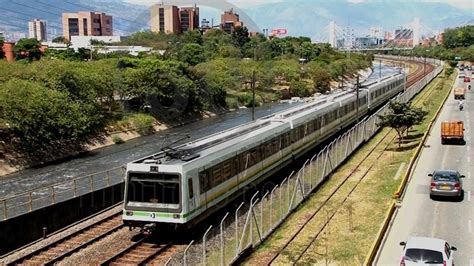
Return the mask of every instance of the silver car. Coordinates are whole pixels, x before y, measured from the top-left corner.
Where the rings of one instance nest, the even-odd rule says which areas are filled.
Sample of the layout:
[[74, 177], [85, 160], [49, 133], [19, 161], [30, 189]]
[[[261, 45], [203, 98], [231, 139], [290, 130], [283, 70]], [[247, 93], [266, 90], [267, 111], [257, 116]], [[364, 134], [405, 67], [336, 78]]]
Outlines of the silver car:
[[430, 197], [437, 196], [448, 196], [461, 197], [462, 193], [462, 183], [461, 178], [464, 178], [464, 175], [460, 175], [460, 173], [456, 171], [452, 170], [437, 170], [428, 175], [431, 177], [430, 190]]

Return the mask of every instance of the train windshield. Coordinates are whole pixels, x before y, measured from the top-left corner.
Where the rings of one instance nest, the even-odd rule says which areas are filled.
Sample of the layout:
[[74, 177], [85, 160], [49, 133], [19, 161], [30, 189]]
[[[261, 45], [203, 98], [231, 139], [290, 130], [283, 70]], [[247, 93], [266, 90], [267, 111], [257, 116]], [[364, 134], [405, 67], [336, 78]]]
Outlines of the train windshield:
[[128, 182], [127, 205], [133, 207], [146, 207], [170, 209], [178, 209], [180, 201], [180, 183], [178, 174], [148, 173], [129, 173]]

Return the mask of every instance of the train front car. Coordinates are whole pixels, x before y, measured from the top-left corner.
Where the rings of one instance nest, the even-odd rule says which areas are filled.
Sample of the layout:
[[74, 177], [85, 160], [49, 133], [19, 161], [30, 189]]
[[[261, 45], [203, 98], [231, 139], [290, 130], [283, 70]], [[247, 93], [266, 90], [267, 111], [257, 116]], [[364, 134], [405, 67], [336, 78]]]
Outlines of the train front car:
[[180, 224], [185, 223], [183, 216], [183, 177], [182, 168], [178, 165], [173, 165], [159, 164], [158, 160], [149, 159], [130, 163], [127, 166], [123, 212], [123, 223], [131, 228], [136, 227], [141, 228], [144, 233], [149, 233], [155, 229], [157, 223]]

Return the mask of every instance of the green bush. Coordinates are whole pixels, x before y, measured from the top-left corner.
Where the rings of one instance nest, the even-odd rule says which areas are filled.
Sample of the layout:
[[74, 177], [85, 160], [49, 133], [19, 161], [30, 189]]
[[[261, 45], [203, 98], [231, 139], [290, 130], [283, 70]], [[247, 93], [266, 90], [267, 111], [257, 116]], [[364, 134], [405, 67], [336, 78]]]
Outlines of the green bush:
[[143, 114], [139, 113], [141, 114], [135, 114], [130, 117], [130, 122], [140, 135], [147, 135], [152, 133], [153, 131], [153, 125], [154, 119], [151, 115]]
[[125, 142], [120, 136], [116, 135], [115, 134], [112, 138], [112, 141], [116, 144], [123, 144]]
[[305, 81], [292, 81], [290, 85], [290, 88], [291, 96], [296, 97], [308, 97], [311, 95], [311, 91], [309, 86], [308, 85]]

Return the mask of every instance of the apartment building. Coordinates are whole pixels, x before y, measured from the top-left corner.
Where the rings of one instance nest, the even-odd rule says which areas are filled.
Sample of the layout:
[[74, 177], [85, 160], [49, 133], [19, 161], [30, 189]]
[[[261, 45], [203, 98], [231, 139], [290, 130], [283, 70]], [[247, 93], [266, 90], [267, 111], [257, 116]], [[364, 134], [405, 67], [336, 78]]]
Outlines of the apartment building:
[[113, 23], [112, 16], [108, 15], [104, 13], [96, 12], [80, 12], [76, 13], [62, 13], [63, 33], [64, 37], [69, 40], [71, 39], [71, 36], [113, 36]]
[[41, 42], [46, 41], [47, 41], [47, 22], [39, 19], [35, 19], [33, 20], [28, 22], [29, 34], [29, 38], [36, 39]]

